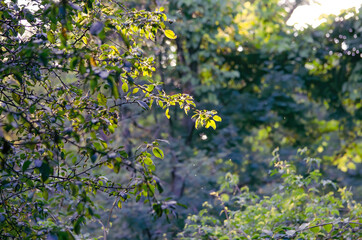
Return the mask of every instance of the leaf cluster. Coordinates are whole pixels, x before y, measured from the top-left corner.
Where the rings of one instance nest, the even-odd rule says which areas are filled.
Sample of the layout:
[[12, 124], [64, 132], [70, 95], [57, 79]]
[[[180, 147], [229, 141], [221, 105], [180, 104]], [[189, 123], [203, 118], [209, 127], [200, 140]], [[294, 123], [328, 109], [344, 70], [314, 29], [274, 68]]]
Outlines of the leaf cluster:
[[[362, 205], [352, 199], [352, 194], [345, 188], [339, 188], [333, 181], [322, 179], [318, 169], [313, 170], [304, 176], [299, 174], [293, 163], [280, 160], [279, 155], [276, 151], [272, 163], [275, 169], [271, 171], [271, 175], [277, 174], [281, 176], [282, 182], [276, 185], [272, 195], [260, 197], [254, 193], [249, 191], [248, 187], [239, 188], [231, 175], [226, 175], [220, 191], [210, 193], [214, 198], [214, 204], [205, 202], [202, 209], [198, 215], [189, 216], [184, 231], [178, 235], [180, 239], [352, 239], [361, 237], [361, 229], [362, 221], [361, 217]], [[215, 208], [221, 210], [219, 215]]]

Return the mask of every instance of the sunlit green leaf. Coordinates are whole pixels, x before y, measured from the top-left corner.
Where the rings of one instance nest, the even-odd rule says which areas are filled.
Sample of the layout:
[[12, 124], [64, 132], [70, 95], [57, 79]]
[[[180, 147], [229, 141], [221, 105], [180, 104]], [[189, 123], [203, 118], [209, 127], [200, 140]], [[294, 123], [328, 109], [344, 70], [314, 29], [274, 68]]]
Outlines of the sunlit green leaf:
[[122, 85], [122, 89], [124, 92], [128, 92], [129, 88], [128, 89], [128, 85], [125, 81]]
[[162, 150], [156, 147], [155, 146], [152, 150], [153, 153], [155, 157], [162, 159], [164, 158], [164, 154]]
[[171, 30], [165, 30], [164, 32], [167, 38], [172, 39], [176, 39], [177, 37], [173, 31]]
[[169, 108], [167, 108], [165, 112], [165, 116], [169, 119], [170, 119]]

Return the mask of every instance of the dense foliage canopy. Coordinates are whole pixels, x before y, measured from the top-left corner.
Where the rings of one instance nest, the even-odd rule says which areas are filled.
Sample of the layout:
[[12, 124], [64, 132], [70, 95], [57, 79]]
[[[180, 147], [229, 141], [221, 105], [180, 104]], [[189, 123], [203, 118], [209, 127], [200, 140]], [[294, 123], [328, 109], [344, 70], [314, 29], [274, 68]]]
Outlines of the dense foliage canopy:
[[[310, 1], [248, 0], [230, 0], [108, 1], [90, 0], [84, 1], [52, 0], [8, 1], [0, 2], [0, 238], [35, 239], [39, 238], [58, 239], [90, 238], [119, 239], [203, 238], [207, 239], [260, 238], [357, 238], [361, 222], [361, 207], [352, 197], [346, 186], [351, 186], [356, 200], [362, 200], [362, 102], [362, 11], [350, 9], [337, 16], [326, 16], [325, 22], [315, 28], [307, 27], [299, 30], [285, 24], [295, 9]], [[282, 181], [268, 174], [270, 162], [282, 173]], [[300, 147], [309, 158], [293, 157]], [[271, 154], [278, 146], [282, 161], [276, 156], [271, 160]]]

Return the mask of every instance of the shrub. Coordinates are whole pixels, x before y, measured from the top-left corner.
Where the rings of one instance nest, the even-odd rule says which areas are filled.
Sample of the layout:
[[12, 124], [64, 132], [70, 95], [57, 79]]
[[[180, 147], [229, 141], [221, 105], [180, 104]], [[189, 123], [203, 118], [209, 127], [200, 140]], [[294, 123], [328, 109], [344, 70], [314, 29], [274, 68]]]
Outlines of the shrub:
[[[339, 187], [331, 181], [322, 179], [318, 167], [308, 172], [305, 176], [298, 174], [295, 166], [292, 162], [280, 160], [279, 155], [275, 150], [273, 161], [274, 169], [269, 175], [280, 174], [282, 181], [275, 189], [272, 195], [260, 197], [246, 187], [238, 188], [237, 183], [238, 176], [227, 174], [220, 190], [211, 194], [215, 199], [216, 204], [204, 203], [204, 207], [197, 215], [189, 216], [183, 232], [179, 234], [180, 239], [310, 239], [357, 239], [362, 237], [361, 227], [362, 223], [362, 205], [352, 199], [352, 193], [345, 187]], [[305, 158], [311, 170], [313, 166], [319, 166], [319, 159]], [[222, 219], [212, 211], [220, 207]]]

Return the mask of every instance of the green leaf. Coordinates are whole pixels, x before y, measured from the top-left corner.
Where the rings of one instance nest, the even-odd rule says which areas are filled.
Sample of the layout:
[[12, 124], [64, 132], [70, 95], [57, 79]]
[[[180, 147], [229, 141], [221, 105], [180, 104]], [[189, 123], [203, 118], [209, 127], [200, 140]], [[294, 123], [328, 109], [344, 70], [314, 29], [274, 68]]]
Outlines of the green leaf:
[[13, 92], [12, 95], [13, 98], [16, 103], [20, 104], [21, 99], [19, 95]]
[[311, 227], [309, 230], [315, 233], [319, 233], [320, 231], [320, 227], [318, 226], [314, 227]]
[[115, 131], [115, 129], [116, 125], [110, 125], [109, 124], [108, 129], [110, 133], [114, 133]]
[[188, 209], [187, 205], [183, 204], [178, 202], [178, 203], [175, 204], [179, 206], [180, 206], [186, 209]]
[[[152, 165], [153, 163], [152, 159], [150, 158], [145, 158], [144, 161], [145, 164], [148, 165]], [[160, 149], [160, 151], [161, 151], [161, 150]]]
[[98, 101], [100, 105], [105, 106], [106, 106], [107, 100], [104, 94], [100, 93], [98, 93], [97, 98]]
[[72, 196], [75, 197], [78, 195], [78, 190], [79, 190], [77, 186], [78, 185], [76, 185], [72, 183], [69, 184], [70, 187]]
[[128, 92], [129, 88], [127, 83], [125, 81], [122, 85], [122, 89], [125, 93]]
[[112, 77], [109, 77], [107, 78], [110, 84], [112, 89], [112, 93], [115, 98], [118, 98], [119, 96], [118, 88], [117, 85]]
[[90, 88], [94, 93], [94, 91], [97, 86], [97, 79], [94, 78], [90, 80]]
[[76, 209], [79, 215], [80, 214], [81, 214], [84, 209], [84, 205], [81, 201], [80, 204], [79, 202], [76, 208]]
[[177, 37], [173, 31], [171, 30], [165, 30], [165, 32], [164, 32], [166, 37], [170, 39], [176, 39]]
[[[85, 74], [86, 72], [86, 68], [84, 64], [84, 60], [81, 60], [79, 66], [79, 70], [80, 74]], [[92, 84], [92, 79], [91, 82], [91, 88], [93, 91]]]
[[74, 224], [74, 231], [76, 234], [80, 234], [81, 223], [84, 221], [84, 217], [79, 217], [81, 218], [78, 218], [76, 222]]
[[161, 205], [162, 204], [157, 203], [159, 204], [153, 204], [153, 208], [155, 212], [158, 217], [161, 217], [163, 212]]
[[158, 102], [158, 105], [161, 107], [163, 107], [163, 103], [160, 99]]
[[58, 239], [61, 240], [75, 240], [74, 236], [68, 231], [64, 232], [61, 231], [57, 232]]
[[32, 161], [28, 160], [25, 162], [24, 163], [22, 167], [22, 171], [25, 172], [28, 168], [30, 166], [31, 162]]
[[117, 174], [118, 172], [119, 174], [120, 166], [120, 162], [115, 162], [114, 165], [113, 171]]
[[48, 200], [48, 196], [49, 196], [48, 192], [45, 188], [42, 192], [42, 195], [45, 200]]
[[223, 202], [228, 202], [230, 200], [230, 196], [227, 194], [223, 194], [220, 196]]
[[224, 235], [225, 236], [221, 236], [220, 238], [217, 239], [222, 240], [229, 240], [230, 238], [229, 237]]
[[164, 154], [162, 150], [156, 147], [155, 146], [152, 150], [153, 153], [155, 157], [162, 159], [164, 158]]
[[48, 163], [44, 161], [43, 162], [41, 166], [40, 166], [39, 170], [41, 174], [41, 178], [44, 183], [49, 177], [51, 170], [51, 169]]
[[31, 106], [30, 105], [29, 111], [32, 115], [34, 113], [36, 109], [36, 105], [35, 104]]
[[132, 92], [134, 94], [136, 94], [139, 90], [139, 88], [134, 88]]
[[48, 31], [47, 34], [47, 38], [50, 43], [55, 43], [55, 39], [54, 34], [50, 31]]
[[91, 159], [92, 163], [95, 163], [98, 157], [97, 153], [93, 153], [95, 154], [92, 154]]
[[159, 181], [157, 181], [156, 184], [157, 190], [158, 188], [159, 193], [162, 193], [164, 191], [162, 186], [161, 185]]
[[154, 85], [148, 85], [147, 90], [148, 92], [152, 92], [155, 87]]
[[328, 224], [323, 226], [324, 230], [328, 233], [332, 230], [333, 226], [333, 224]]

